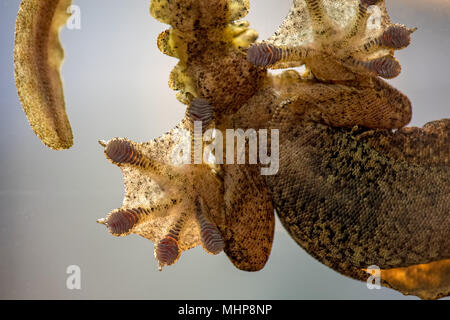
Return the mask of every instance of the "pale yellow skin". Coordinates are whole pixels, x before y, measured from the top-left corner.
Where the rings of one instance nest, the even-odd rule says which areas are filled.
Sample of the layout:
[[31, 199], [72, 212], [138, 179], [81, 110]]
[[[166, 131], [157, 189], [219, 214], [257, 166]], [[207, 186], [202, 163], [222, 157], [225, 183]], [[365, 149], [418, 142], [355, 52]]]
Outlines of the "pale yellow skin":
[[64, 57], [64, 53], [59, 41], [59, 31], [68, 18], [67, 9], [71, 5], [71, 0], [52, 0], [44, 1], [35, 0], [31, 1], [22, 1], [18, 14], [16, 26], [14, 58], [16, 83], [19, 95], [23, 108], [34, 131], [43, 142], [49, 147], [56, 150], [70, 148], [73, 144], [73, 138], [70, 124], [65, 111], [65, 105], [61, 78], [59, 72]]
[[[359, 280], [368, 279], [364, 271], [373, 257], [382, 268], [382, 283], [404, 293], [431, 299], [448, 295], [450, 291], [450, 257], [448, 253], [449, 222], [449, 120], [436, 121], [423, 128], [403, 128], [411, 120], [411, 104], [408, 98], [377, 76], [394, 77], [400, 72], [400, 64], [393, 57], [395, 50], [407, 46], [412, 29], [390, 23], [383, 1], [335, 0], [295, 0], [291, 12], [273, 37], [251, 47], [258, 33], [248, 28], [248, 22], [233, 22], [248, 14], [248, 0], [152, 0], [150, 11], [155, 18], [174, 27], [158, 37], [158, 47], [163, 53], [181, 59], [170, 76], [170, 87], [178, 91], [178, 99], [188, 106], [187, 115], [173, 131], [149, 143], [139, 144], [123, 139], [102, 142], [107, 157], [123, 170], [126, 194], [122, 207], [98, 222], [105, 224], [114, 235], [121, 236], [134, 232], [156, 243], [155, 253], [162, 267], [176, 262], [182, 252], [200, 244], [211, 254], [223, 249], [233, 263], [242, 270], [255, 271], [263, 268], [270, 254], [273, 238], [275, 206], [283, 224], [298, 243], [317, 259], [341, 273]], [[279, 175], [262, 179], [257, 166], [219, 165], [180, 165], [172, 162], [171, 153], [181, 140], [180, 129], [192, 130], [192, 116], [198, 98], [208, 101], [214, 115], [208, 125], [223, 130], [230, 128], [277, 128], [282, 132], [280, 144], [283, 160]], [[59, 65], [61, 58], [43, 62], [34, 56], [24, 60], [16, 56], [16, 75], [29, 69], [27, 76], [17, 77], [18, 90], [30, 122], [41, 139], [53, 149], [67, 148], [70, 129], [66, 123], [60, 82], [56, 81], [54, 92], [41, 85], [32, 86], [40, 69], [53, 75], [51, 66]], [[412, 226], [416, 233], [408, 234], [418, 245], [414, 254], [399, 252], [404, 239], [392, 232], [372, 243], [367, 231], [352, 234], [351, 239], [335, 249], [340, 230], [359, 226], [354, 221], [326, 218], [317, 220], [315, 225], [300, 224], [341, 203], [339, 199], [349, 197], [344, 217], [353, 213], [362, 190], [367, 196], [362, 200], [385, 199], [376, 207], [367, 207], [360, 217], [374, 217], [384, 223], [382, 230], [389, 230], [398, 220]], [[336, 187], [336, 181], [346, 185], [347, 166], [320, 183], [322, 176], [313, 174], [315, 169], [329, 170], [325, 160], [332, 154], [347, 159], [350, 168], [368, 162], [367, 172], [355, 171], [345, 194]], [[388, 191], [368, 187], [361, 189], [358, 179], [371, 179], [374, 173], [385, 173], [380, 179]], [[303, 76], [289, 70], [278, 76], [267, 75], [266, 68], [284, 68], [305, 64], [307, 71]], [[178, 251], [164, 250], [173, 260], [165, 260], [158, 253], [159, 243], [168, 237], [176, 242]], [[368, 28], [368, 3], [375, 3], [380, 14], [377, 28]], [[22, 52], [30, 42], [18, 41], [31, 36], [18, 28], [16, 53]], [[36, 14], [22, 9], [18, 17], [18, 27], [30, 19], [36, 19]], [[50, 34], [48, 48], [57, 45], [57, 27], [44, 29]], [[388, 187], [393, 185], [397, 190], [405, 190], [409, 198], [390, 197]], [[58, 97], [56, 105], [48, 102], [26, 103], [53, 94]], [[406, 172], [409, 183], [393, 178], [398, 170]], [[125, 232], [117, 234], [113, 221], [127, 211], [118, 229]], [[205, 229], [220, 245], [213, 246], [203, 238]], [[311, 197], [296, 193], [302, 185], [310, 186]], [[420, 214], [426, 206], [431, 218], [422, 222]], [[22, 7], [39, 4], [37, 0], [23, 0]], [[426, 195], [428, 191], [436, 196], [433, 203]], [[62, 4], [62, 1], [48, 1], [49, 5]], [[381, 162], [387, 167], [384, 171], [377, 167]], [[112, 147], [119, 143], [123, 148], [118, 151]], [[407, 216], [398, 218], [399, 212], [408, 212]], [[423, 171], [429, 168], [429, 174], [423, 179]], [[324, 201], [314, 202], [323, 193]], [[305, 230], [311, 230], [312, 237], [304, 234]], [[441, 248], [431, 244], [441, 241]], [[375, 256], [364, 256], [369, 250]], [[314, 234], [317, 227], [323, 232]], [[414, 188], [423, 182], [423, 188]], [[258, 66], [252, 62], [264, 62]]]

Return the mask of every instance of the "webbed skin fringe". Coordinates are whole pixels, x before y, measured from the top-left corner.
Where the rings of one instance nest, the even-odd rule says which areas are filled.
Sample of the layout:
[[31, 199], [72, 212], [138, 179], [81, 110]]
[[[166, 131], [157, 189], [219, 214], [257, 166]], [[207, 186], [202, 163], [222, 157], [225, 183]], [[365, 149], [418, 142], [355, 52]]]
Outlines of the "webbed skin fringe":
[[[290, 13], [274, 36], [264, 42], [254, 43], [258, 34], [244, 21], [235, 22], [246, 15], [249, 9], [248, 0], [152, 0], [150, 11], [155, 18], [173, 27], [158, 37], [158, 48], [164, 53], [180, 60], [172, 72], [169, 85], [178, 92], [177, 98], [188, 106], [186, 116], [174, 130], [148, 143], [138, 143], [119, 138], [101, 142], [107, 158], [123, 170], [126, 194], [123, 206], [99, 221], [116, 237], [136, 233], [155, 243], [155, 255], [161, 268], [178, 261], [183, 251], [201, 244], [207, 253], [216, 254], [223, 250], [235, 266], [245, 271], [257, 271], [264, 267], [270, 255], [274, 233], [274, 208], [293, 239], [319, 261], [347, 276], [366, 282], [368, 275], [365, 270], [372, 265], [380, 266], [383, 285], [426, 299], [441, 298], [450, 294], [450, 210], [450, 119], [432, 122], [421, 128], [406, 128], [412, 113], [411, 103], [407, 97], [380, 78], [395, 78], [401, 71], [400, 63], [394, 58], [395, 51], [407, 47], [414, 29], [391, 23], [383, 0], [338, 0], [343, 10], [336, 10], [329, 0], [295, 0]], [[22, 0], [17, 23], [15, 56], [17, 88], [30, 124], [43, 142], [53, 149], [69, 148], [72, 143], [58, 70], [63, 55], [54, 56], [63, 9], [70, 1], [50, 1]], [[181, 141], [183, 130], [193, 132], [193, 119], [200, 119], [206, 126], [222, 129], [280, 129], [280, 169], [277, 175], [262, 177], [256, 165], [180, 165], [172, 162], [171, 155]], [[291, 70], [274, 77], [267, 73], [267, 68], [286, 68], [305, 64], [307, 71], [303, 76]], [[379, 27], [370, 29], [365, 27], [375, 4], [380, 14]], [[30, 27], [43, 31], [34, 38], [29, 34]], [[36, 41], [42, 41], [47, 46], [36, 46]], [[22, 53], [28, 51], [33, 53], [28, 57]], [[27, 10], [38, 5], [40, 10]]]

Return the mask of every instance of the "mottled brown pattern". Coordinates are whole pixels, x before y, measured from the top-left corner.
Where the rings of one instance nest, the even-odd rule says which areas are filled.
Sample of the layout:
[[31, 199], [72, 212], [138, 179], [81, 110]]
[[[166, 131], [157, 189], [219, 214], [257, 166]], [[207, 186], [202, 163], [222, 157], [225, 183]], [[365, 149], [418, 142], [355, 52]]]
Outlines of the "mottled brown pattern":
[[[293, 113], [300, 114], [305, 114], [304, 118], [316, 122], [320, 122], [335, 127], [351, 127], [358, 125], [370, 128], [384, 128], [388, 129], [397, 128], [401, 128], [410, 122], [412, 114], [411, 103], [407, 97], [384, 81], [378, 78], [370, 78], [367, 82], [363, 82], [358, 84], [349, 83], [343, 84], [332, 84], [310, 81], [297, 86], [290, 92], [289, 107]], [[311, 109], [307, 105], [314, 105]]]
[[388, 153], [384, 154], [372, 148], [362, 140], [358, 139], [359, 135], [366, 133], [365, 129], [351, 131], [333, 129], [332, 136], [329, 127], [310, 123], [290, 133], [281, 148], [280, 161], [283, 164], [277, 176], [267, 178], [281, 220], [295, 240], [322, 262], [346, 274], [345, 265], [360, 268], [376, 265], [384, 269], [411, 266], [450, 257], [450, 245], [449, 240], [450, 220], [447, 214], [450, 210], [450, 175], [448, 166], [414, 165], [400, 161]]
[[259, 172], [259, 168], [255, 166], [247, 166], [225, 165], [225, 175], [224, 180], [225, 190], [225, 194], [224, 198], [226, 211], [225, 222], [226, 228], [221, 228], [222, 233], [225, 241], [225, 251], [228, 256], [235, 266], [242, 270], [249, 271], [258, 271], [264, 267], [269, 257], [271, 251], [274, 233], [274, 213], [270, 195], [263, 179]]
[[[382, 267], [382, 285], [427, 299], [439, 298], [449, 294], [450, 228], [450, 180], [449, 151], [450, 120], [433, 121], [422, 128], [405, 128], [411, 118], [411, 101], [378, 77], [392, 78], [400, 73], [401, 65], [394, 57], [395, 50], [408, 46], [413, 29], [391, 23], [383, 0], [294, 0], [291, 11], [277, 32], [268, 40], [252, 45], [258, 36], [245, 21], [235, 21], [248, 13], [249, 3], [245, 0], [152, 0], [150, 12], [155, 18], [173, 27], [158, 37], [158, 46], [161, 51], [180, 60], [172, 72], [169, 85], [178, 92], [177, 99], [189, 106], [185, 118], [170, 132], [150, 142], [138, 143], [119, 138], [101, 143], [109, 160], [120, 167], [124, 174], [125, 194], [123, 206], [98, 222], [105, 224], [114, 235], [139, 234], [156, 244], [154, 252], [160, 267], [176, 263], [183, 251], [201, 245], [209, 253], [217, 254], [223, 249], [234, 265], [242, 270], [255, 271], [263, 268], [269, 257], [273, 240], [275, 208], [284, 226], [295, 241], [316, 259], [346, 276], [365, 281], [369, 277], [365, 270], [372, 265]], [[280, 169], [277, 175], [262, 177], [258, 165], [211, 164], [204, 159], [200, 164], [180, 164], [180, 156], [193, 160], [192, 155], [182, 153], [180, 147], [187, 143], [184, 134], [193, 132], [193, 120], [201, 120], [223, 132], [227, 129], [280, 129]], [[290, 69], [277, 76], [268, 75], [265, 67], [278, 68], [294, 67], [305, 64], [306, 72], [302, 75]], [[47, 92], [42, 80], [37, 87], [21, 95], [22, 99]], [[379, 24], [374, 27], [367, 24], [373, 11], [375, 4], [380, 14]], [[22, 9], [17, 23], [37, 15]], [[58, 124], [58, 112], [61, 108], [48, 113], [50, 119]], [[55, 38], [57, 29], [42, 31]], [[38, 2], [23, 0], [23, 7]], [[45, 128], [50, 127], [45, 120], [37, 120]], [[24, 35], [19, 28], [16, 40]], [[192, 135], [187, 144], [193, 146]]]
[[[432, 268], [427, 274], [416, 279], [388, 276], [394, 274], [399, 267], [403, 267], [402, 272], [414, 276], [415, 265], [450, 258], [449, 232], [450, 228], [450, 176], [448, 163], [449, 151], [449, 120], [442, 120], [428, 124], [423, 128], [406, 128], [393, 132], [389, 130], [370, 130], [356, 127], [352, 129], [335, 129], [316, 123], [302, 120], [305, 114], [292, 114], [288, 104], [282, 104], [273, 119], [273, 126], [283, 129], [280, 160], [281, 165], [279, 174], [267, 179], [280, 219], [293, 238], [315, 258], [345, 275], [365, 281], [368, 275], [360, 270], [374, 264], [386, 270], [383, 284], [408, 294], [413, 294], [428, 299], [446, 296], [449, 291], [448, 268]], [[432, 285], [427, 279], [433, 279]]]
[[[178, 98], [183, 104], [190, 104], [193, 98], [200, 98], [207, 99], [214, 107], [215, 113], [219, 115], [236, 110], [255, 93], [264, 76], [265, 72], [249, 63], [244, 51], [257, 37], [256, 32], [248, 28], [248, 23], [234, 23], [234, 19], [245, 16], [248, 10], [248, 1], [226, 0], [203, 1], [191, 0], [189, 1], [152, 1], [151, 10], [154, 17], [163, 22], [171, 24], [173, 28], [162, 33], [158, 39], [158, 47], [164, 53], [180, 59], [179, 63], [172, 71], [169, 84], [173, 89], [179, 91]], [[170, 9], [170, 16], [164, 14], [159, 8]]]
[[16, 24], [14, 58], [15, 70], [15, 76], [19, 97], [28, 120], [37, 136], [49, 147], [56, 150], [70, 148], [73, 144], [73, 138], [70, 124], [65, 111], [65, 105], [62, 84], [59, 70], [64, 57], [64, 53], [59, 40], [59, 30], [64, 24], [68, 17], [66, 10], [71, 5], [71, 0], [50, 0], [46, 1], [36, 0], [23, 0], [20, 5]]

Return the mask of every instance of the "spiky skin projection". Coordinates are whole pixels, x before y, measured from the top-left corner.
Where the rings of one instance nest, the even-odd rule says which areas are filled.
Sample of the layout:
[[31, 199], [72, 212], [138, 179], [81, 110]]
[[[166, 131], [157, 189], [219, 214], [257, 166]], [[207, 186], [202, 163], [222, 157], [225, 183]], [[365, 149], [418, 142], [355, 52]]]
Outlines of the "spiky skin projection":
[[[450, 294], [450, 165], [450, 120], [435, 121], [422, 128], [405, 128], [411, 118], [411, 104], [408, 98], [380, 78], [395, 78], [401, 71], [400, 63], [394, 58], [395, 51], [409, 46], [412, 29], [391, 23], [383, 0], [295, 0], [288, 16], [279, 29], [270, 39], [254, 44], [257, 35], [245, 21], [235, 21], [248, 14], [248, 0], [152, 0], [150, 11], [155, 18], [173, 27], [158, 37], [158, 47], [164, 53], [181, 60], [170, 75], [170, 87], [179, 92], [177, 98], [188, 106], [185, 117], [174, 130], [148, 143], [138, 143], [118, 138], [103, 143], [106, 157], [123, 171], [126, 192], [123, 206], [99, 221], [115, 236], [138, 234], [155, 243], [154, 253], [160, 268], [176, 263], [184, 250], [200, 245], [212, 255], [224, 251], [236, 267], [249, 271], [261, 270], [268, 260], [273, 240], [275, 207], [284, 226], [295, 241], [316, 259], [346, 276], [367, 281], [366, 269], [373, 264], [381, 267], [382, 284], [429, 300]], [[277, 175], [263, 178], [257, 165], [212, 165], [204, 161], [200, 164], [179, 164], [180, 146], [185, 144], [185, 132], [192, 133], [195, 120], [201, 122], [204, 128], [229, 129], [280, 129], [280, 169]], [[267, 68], [285, 68], [306, 65], [305, 75], [289, 69], [276, 77], [267, 73]], [[19, 68], [37, 63], [33, 60], [20, 62]], [[60, 118], [55, 115], [53, 122], [61, 127]], [[23, 0], [24, 6], [37, 1]], [[55, 40], [56, 28], [49, 31]], [[19, 93], [24, 85], [18, 80]], [[44, 121], [40, 125], [45, 129], [49, 124]], [[43, 95], [48, 88], [38, 88]], [[60, 104], [55, 110], [63, 111]]]

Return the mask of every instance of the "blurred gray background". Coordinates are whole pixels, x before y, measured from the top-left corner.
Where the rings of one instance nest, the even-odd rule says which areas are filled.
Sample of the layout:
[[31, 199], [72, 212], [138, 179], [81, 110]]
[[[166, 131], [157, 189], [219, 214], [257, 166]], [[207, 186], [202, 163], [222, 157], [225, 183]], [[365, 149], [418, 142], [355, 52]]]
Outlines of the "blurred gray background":
[[[13, 62], [14, 24], [20, 0], [0, 0], [0, 298], [7, 299], [80, 299], [119, 299], [328, 299], [405, 299], [403, 295], [389, 289], [368, 291], [366, 284], [346, 278], [317, 262], [293, 242], [278, 222], [272, 254], [266, 267], [258, 273], [245, 273], [234, 268], [224, 254], [213, 257], [198, 248], [184, 253], [178, 263], [159, 272], [153, 254], [153, 244], [141, 237], [113, 238], [96, 220], [121, 205], [123, 196], [122, 174], [119, 169], [107, 162], [96, 140], [120, 136], [139, 141], [150, 140], [171, 129], [184, 115], [185, 110], [167, 85], [169, 73], [177, 61], [159, 52], [156, 46], [157, 35], [169, 27], [153, 19], [149, 13], [149, 0], [75, 0], [82, 13], [82, 30], [62, 30], [62, 41], [67, 55], [62, 71], [68, 112], [75, 135], [75, 146], [69, 151], [57, 152], [47, 149], [32, 132], [19, 103], [14, 82]], [[450, 86], [449, 68], [450, 36], [450, 6], [448, 0], [388, 0], [392, 21], [420, 28], [413, 36], [413, 45], [396, 55], [403, 65], [403, 73], [391, 83], [408, 95], [414, 103], [413, 125], [422, 125], [429, 121], [449, 116]], [[268, 38], [276, 29], [289, 10], [291, 0], [252, 1], [251, 12], [246, 18], [259, 33], [261, 39]], [[82, 290], [66, 290], [66, 267], [77, 264], [82, 270]]]

